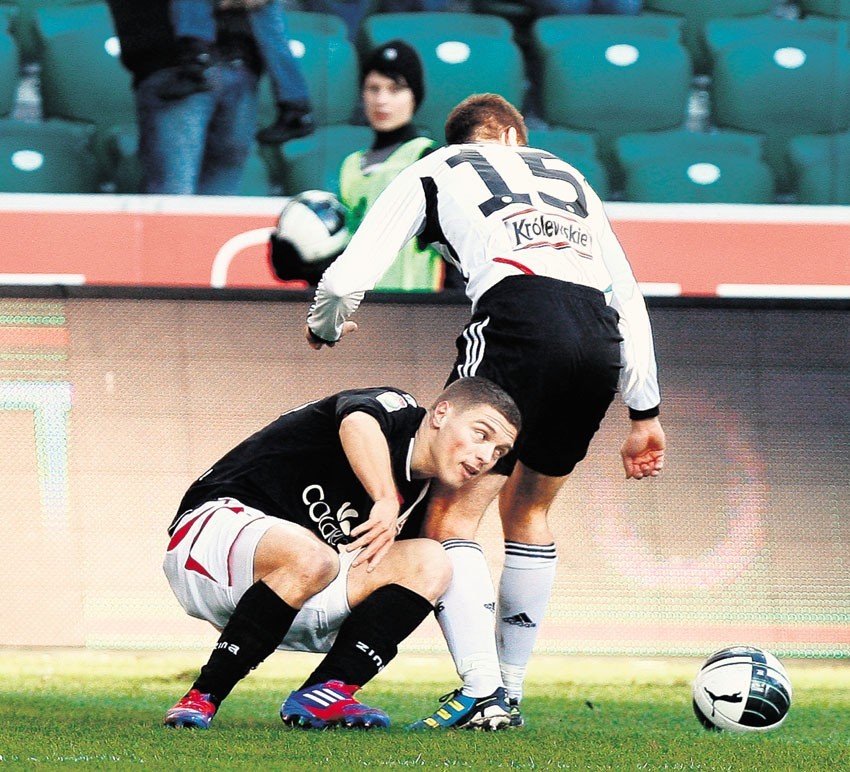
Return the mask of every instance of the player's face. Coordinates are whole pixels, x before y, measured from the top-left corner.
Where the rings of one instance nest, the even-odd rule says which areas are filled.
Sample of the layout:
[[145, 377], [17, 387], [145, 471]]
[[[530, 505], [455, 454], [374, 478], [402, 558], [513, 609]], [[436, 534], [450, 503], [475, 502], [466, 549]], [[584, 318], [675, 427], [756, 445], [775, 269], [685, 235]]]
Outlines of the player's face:
[[488, 405], [477, 405], [459, 412], [449, 404], [444, 412], [435, 450], [435, 458], [438, 478], [447, 485], [458, 488], [490, 470], [500, 458], [510, 451], [516, 438], [516, 428], [499, 412]]
[[397, 129], [409, 123], [412, 119], [415, 109], [415, 102], [412, 90], [407, 86], [401, 85], [393, 79], [372, 70], [364, 79], [363, 90], [363, 98], [365, 114], [372, 130], [385, 132]]

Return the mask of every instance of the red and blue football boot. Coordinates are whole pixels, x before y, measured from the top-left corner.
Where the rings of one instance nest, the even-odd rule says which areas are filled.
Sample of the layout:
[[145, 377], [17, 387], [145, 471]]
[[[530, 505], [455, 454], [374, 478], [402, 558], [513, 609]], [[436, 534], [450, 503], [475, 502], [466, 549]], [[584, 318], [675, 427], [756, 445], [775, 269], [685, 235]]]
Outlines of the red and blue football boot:
[[353, 694], [361, 687], [345, 684], [335, 679], [323, 683], [307, 687], [298, 691], [293, 691], [281, 706], [280, 715], [286, 725], [294, 727], [319, 729], [335, 726], [350, 728], [387, 728], [390, 724], [389, 716], [382, 710], [365, 705], [354, 699]]
[[209, 694], [203, 694], [192, 688], [182, 699], [166, 712], [164, 723], [167, 727], [182, 728], [208, 729], [217, 709], [215, 704], [211, 700]]

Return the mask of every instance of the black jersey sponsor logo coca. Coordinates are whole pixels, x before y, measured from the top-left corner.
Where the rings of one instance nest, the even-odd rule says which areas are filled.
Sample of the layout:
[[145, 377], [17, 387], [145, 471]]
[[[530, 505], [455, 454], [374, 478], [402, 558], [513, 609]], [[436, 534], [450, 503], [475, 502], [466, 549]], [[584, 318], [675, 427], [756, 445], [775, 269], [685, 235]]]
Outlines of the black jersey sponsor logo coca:
[[526, 210], [505, 218], [504, 222], [514, 251], [544, 246], [560, 249], [570, 248], [583, 257], [592, 258], [592, 237], [589, 231], [580, 224], [568, 218], [552, 213], [545, 213], [538, 210]]
[[316, 525], [323, 540], [331, 546], [349, 542], [352, 525], [351, 520], [355, 520], [360, 517], [360, 513], [351, 506], [350, 502], [344, 502], [335, 513], [325, 499], [325, 493], [323, 487], [317, 484], [313, 484], [306, 487], [302, 494], [302, 501], [307, 507], [307, 513], [309, 517]]

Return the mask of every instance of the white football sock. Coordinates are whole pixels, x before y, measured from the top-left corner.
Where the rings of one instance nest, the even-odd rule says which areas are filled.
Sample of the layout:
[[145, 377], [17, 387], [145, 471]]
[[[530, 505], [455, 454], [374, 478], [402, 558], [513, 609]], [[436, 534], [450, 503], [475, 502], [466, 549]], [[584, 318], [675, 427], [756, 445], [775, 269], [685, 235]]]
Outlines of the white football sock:
[[446, 592], [438, 601], [436, 617], [442, 629], [459, 675], [463, 681], [462, 694], [473, 697], [483, 697], [491, 694], [502, 685], [494, 630], [495, 595], [492, 581], [482, 548], [476, 542], [460, 539], [450, 539], [442, 542], [453, 568], [453, 578]]
[[555, 577], [557, 557], [555, 544], [543, 545], [533, 545], [510, 541], [505, 541], [506, 556], [499, 588], [499, 602], [496, 618], [497, 641], [502, 677], [510, 698], [522, 699], [522, 690], [525, 673], [548, 602]]

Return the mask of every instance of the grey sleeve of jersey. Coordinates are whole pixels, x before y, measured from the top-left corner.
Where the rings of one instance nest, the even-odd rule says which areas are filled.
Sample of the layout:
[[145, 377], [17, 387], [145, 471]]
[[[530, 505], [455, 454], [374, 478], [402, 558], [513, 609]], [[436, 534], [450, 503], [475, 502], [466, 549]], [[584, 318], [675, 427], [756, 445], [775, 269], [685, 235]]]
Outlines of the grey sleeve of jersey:
[[369, 210], [345, 250], [324, 273], [317, 287], [313, 303], [308, 314], [307, 324], [312, 332], [324, 341], [333, 342], [339, 339], [344, 321], [354, 313], [362, 300], [366, 291], [372, 289], [391, 265], [404, 245], [423, 229], [425, 213], [425, 200], [417, 167], [428, 158], [417, 162], [400, 173], [381, 194]]

